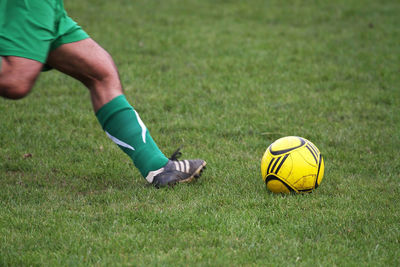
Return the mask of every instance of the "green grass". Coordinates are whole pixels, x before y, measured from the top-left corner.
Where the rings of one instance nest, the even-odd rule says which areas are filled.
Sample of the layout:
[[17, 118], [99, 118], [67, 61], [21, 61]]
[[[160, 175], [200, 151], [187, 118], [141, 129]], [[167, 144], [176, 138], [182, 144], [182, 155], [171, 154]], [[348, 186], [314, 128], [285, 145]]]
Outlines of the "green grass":
[[[208, 160], [208, 168], [198, 183], [159, 190], [148, 186], [126, 156], [105, 135], [92, 112], [88, 92], [78, 82], [55, 71], [42, 74], [32, 93], [21, 101], [0, 100], [0, 266], [33, 265], [37, 266], [70, 265], [153, 265], [193, 266], [281, 265], [400, 266], [400, 67], [400, 2], [392, 0], [286, 1], [181, 0], [147, 1], [68, 0], [65, 4], [69, 13], [86, 31], [112, 54], [118, 66], [127, 97], [139, 112], [161, 149], [168, 155], [183, 143], [185, 158], [198, 157]], [[313, 194], [284, 196], [267, 193], [260, 174], [260, 160], [267, 146], [276, 139], [288, 135], [304, 136], [318, 146], [326, 160], [325, 179]]]

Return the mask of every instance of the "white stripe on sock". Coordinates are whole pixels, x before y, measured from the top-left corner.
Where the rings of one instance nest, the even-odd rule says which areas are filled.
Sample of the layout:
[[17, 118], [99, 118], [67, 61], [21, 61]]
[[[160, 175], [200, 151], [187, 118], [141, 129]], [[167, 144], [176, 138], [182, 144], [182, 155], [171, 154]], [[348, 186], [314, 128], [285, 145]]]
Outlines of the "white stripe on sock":
[[146, 142], [146, 131], [147, 131], [146, 127], [143, 122], [140, 118], [139, 114], [135, 111], [137, 110], [134, 110], [139, 124], [142, 129], [142, 139], [145, 144]]
[[116, 143], [116, 144], [129, 149], [134, 150], [136, 150], [133, 147], [126, 143], [122, 141], [111, 135], [106, 131], [107, 136], [115, 143]]

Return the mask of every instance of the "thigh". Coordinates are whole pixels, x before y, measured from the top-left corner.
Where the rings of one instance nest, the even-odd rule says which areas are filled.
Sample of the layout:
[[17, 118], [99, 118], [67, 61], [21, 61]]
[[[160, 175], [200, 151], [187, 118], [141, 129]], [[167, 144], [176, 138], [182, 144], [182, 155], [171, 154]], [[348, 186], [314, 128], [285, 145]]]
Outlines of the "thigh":
[[115, 65], [110, 55], [92, 39], [88, 38], [80, 41], [64, 44], [53, 50], [49, 54], [47, 62], [50, 66], [58, 70], [79, 80], [89, 87], [90, 82], [104, 80], [105, 77], [113, 76], [115, 78], [119, 81], [117, 70]]
[[31, 79], [35, 79], [40, 73], [41, 67], [42, 69], [43, 64], [37, 61], [25, 58], [13, 56], [6, 56], [2, 58], [0, 69], [0, 77], [6, 77], [11, 78], [11, 76], [15, 76], [14, 79], [22, 82], [26, 78], [27, 80]]
[[117, 69], [110, 55], [92, 39], [89, 38], [76, 42], [64, 44], [53, 50], [49, 54], [47, 64], [60, 71], [81, 81], [90, 90], [92, 103], [96, 112], [103, 105], [122, 93], [122, 88]]

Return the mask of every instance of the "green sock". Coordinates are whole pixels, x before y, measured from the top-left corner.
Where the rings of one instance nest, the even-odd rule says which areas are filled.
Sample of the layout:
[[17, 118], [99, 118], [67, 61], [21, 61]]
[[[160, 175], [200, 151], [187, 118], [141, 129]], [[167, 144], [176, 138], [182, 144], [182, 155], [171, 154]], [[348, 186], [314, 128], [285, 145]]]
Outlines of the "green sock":
[[162, 168], [167, 163], [168, 159], [159, 149], [150, 135], [149, 132], [137, 113], [127, 101], [124, 95], [120, 95], [108, 102], [97, 111], [96, 115], [101, 125], [106, 133], [132, 160], [134, 164], [139, 170], [145, 178], [149, 172]]

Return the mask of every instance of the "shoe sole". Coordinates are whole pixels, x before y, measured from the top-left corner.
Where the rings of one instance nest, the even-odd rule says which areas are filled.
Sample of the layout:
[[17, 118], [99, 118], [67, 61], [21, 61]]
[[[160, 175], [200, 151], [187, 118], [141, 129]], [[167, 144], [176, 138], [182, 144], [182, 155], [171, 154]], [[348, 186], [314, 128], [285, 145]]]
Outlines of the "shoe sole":
[[178, 183], [189, 183], [193, 181], [193, 180], [197, 180], [202, 174], [202, 173], [205, 168], [207, 163], [204, 161], [193, 174], [189, 177], [183, 180], [178, 181]]

